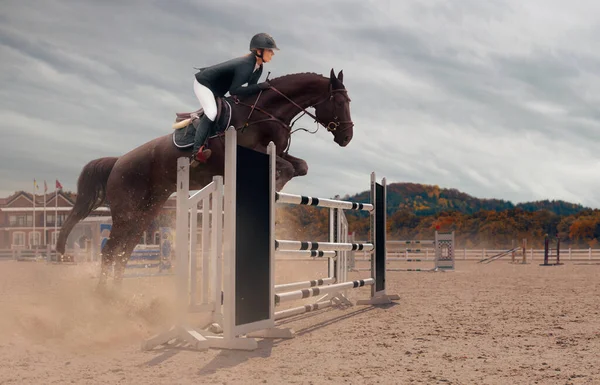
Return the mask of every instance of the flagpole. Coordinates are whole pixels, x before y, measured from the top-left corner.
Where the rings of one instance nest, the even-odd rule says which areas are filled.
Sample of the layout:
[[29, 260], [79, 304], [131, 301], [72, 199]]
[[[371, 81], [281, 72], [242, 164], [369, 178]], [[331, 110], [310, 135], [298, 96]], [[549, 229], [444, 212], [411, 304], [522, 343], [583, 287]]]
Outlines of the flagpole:
[[55, 249], [56, 251], [56, 247], [58, 238], [58, 231], [57, 227], [58, 221], [58, 193], [59, 189], [62, 189], [62, 186], [56, 178], [55, 185], [55, 213], [54, 232], [54, 236], [55, 244], [54, 242]]
[[58, 205], [58, 187], [59, 186], [55, 185], [55, 208], [54, 227], [54, 246], [56, 251], [57, 238], [58, 238], [57, 230], [58, 214], [57, 216], [58, 210], [57, 211]]
[[47, 220], [46, 205], [47, 185], [46, 180], [44, 180], [44, 214], [43, 219], [44, 223], [44, 231], [43, 242], [44, 246], [47, 246]]
[[32, 220], [33, 228], [32, 235], [30, 243], [30, 248], [33, 249], [32, 245], [33, 246], [35, 242], [35, 227], [36, 229], [35, 222], [35, 215], [36, 201], [35, 192], [36, 182], [34, 178], [33, 193], [33, 209]]

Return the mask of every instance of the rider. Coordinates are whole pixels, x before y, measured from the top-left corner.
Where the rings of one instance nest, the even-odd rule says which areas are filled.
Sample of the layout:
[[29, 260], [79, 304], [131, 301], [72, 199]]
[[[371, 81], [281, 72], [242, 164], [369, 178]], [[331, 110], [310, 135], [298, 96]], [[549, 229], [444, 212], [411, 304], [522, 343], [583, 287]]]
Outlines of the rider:
[[[213, 126], [217, 114], [216, 97], [223, 97], [228, 90], [231, 95], [250, 95], [270, 87], [268, 82], [257, 83], [263, 71], [263, 63], [269, 62], [274, 54], [273, 50], [279, 50], [273, 38], [268, 33], [258, 33], [252, 37], [249, 47], [251, 53], [222, 63], [201, 69], [195, 74], [194, 85], [194, 92], [204, 112], [195, 135], [195, 139], [192, 156], [196, 161], [204, 163], [211, 155], [211, 149], [204, 149], [204, 144]], [[249, 85], [244, 87], [245, 82]]]

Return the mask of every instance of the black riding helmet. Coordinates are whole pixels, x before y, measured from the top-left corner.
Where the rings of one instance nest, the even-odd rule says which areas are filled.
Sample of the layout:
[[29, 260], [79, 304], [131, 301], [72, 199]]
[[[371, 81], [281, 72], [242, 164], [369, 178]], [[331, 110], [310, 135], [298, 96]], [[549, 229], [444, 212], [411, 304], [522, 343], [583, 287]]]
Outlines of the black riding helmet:
[[249, 47], [250, 51], [261, 49], [268, 49], [279, 50], [272, 36], [266, 33], [258, 33], [252, 37]]

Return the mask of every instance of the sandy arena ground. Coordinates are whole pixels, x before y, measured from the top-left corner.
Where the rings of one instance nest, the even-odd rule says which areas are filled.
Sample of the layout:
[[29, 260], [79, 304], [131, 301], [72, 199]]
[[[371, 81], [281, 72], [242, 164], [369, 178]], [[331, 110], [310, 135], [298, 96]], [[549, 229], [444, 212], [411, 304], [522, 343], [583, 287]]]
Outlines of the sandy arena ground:
[[[444, 273], [414, 272], [390, 272], [388, 278], [389, 291], [402, 296], [397, 304], [383, 307], [355, 306], [345, 309], [327, 309], [280, 322], [298, 333], [290, 340], [260, 341], [258, 350], [252, 352], [211, 350], [197, 353], [184, 347], [159, 347], [149, 352], [142, 352], [139, 345], [143, 339], [169, 326], [169, 306], [173, 293], [171, 278], [127, 279], [122, 293], [104, 299], [94, 294], [96, 268], [90, 265], [60, 266], [37, 262], [0, 261], [0, 384], [600, 384], [600, 266], [568, 264], [557, 267], [541, 267], [537, 264], [516, 265], [500, 260], [487, 265], [457, 260], [457, 271]], [[277, 262], [278, 284], [323, 276], [325, 262]], [[369, 288], [349, 292], [351, 299], [368, 296]], [[367, 277], [367, 273], [354, 273], [349, 278]]]

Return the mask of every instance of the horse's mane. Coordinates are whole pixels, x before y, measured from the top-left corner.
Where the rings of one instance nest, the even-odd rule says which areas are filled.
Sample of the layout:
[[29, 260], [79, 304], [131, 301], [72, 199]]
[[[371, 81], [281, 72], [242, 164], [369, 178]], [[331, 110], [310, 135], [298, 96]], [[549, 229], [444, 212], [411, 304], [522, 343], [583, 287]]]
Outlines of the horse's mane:
[[324, 75], [313, 72], [299, 72], [301, 73], [296, 73], [283, 75], [275, 78], [269, 79], [269, 82], [273, 83], [277, 83], [285, 81], [291, 78], [296, 78], [304, 76], [309, 77], [319, 77], [326, 78]]
[[[274, 78], [268, 80], [272, 85], [277, 87], [280, 91], [285, 92], [287, 87], [285, 86], [295, 85], [304, 81], [311, 80], [319, 79], [329, 81], [329, 78], [324, 76], [324, 75], [313, 72], [301, 72], [299, 73], [295, 73], [283, 75], [278, 77]], [[250, 99], [252, 100], [256, 100], [256, 95], [250, 95], [239, 98], [242, 100]]]

